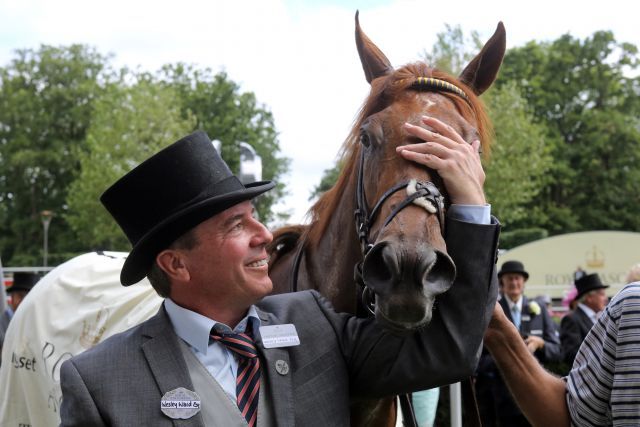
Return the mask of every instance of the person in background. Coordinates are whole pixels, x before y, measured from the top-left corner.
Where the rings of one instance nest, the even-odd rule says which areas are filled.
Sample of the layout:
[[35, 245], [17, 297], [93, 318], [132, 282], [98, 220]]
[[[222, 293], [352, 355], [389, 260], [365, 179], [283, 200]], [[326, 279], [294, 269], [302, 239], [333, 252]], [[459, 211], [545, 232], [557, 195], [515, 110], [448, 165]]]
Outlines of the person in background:
[[10, 298], [10, 305], [14, 313], [29, 292], [30, 292], [40, 279], [38, 274], [30, 272], [16, 272], [13, 276], [13, 284], [6, 291]]
[[640, 281], [640, 263], [637, 263], [631, 267], [626, 277], [626, 283], [630, 283]]
[[9, 305], [0, 315], [0, 364], [1, 362], [1, 352], [4, 341], [5, 334], [13, 315], [23, 300], [41, 278], [38, 274], [30, 272], [16, 272], [13, 276], [13, 284], [6, 291], [10, 298]]
[[577, 305], [576, 297], [578, 292], [575, 286], [575, 284], [571, 284], [570, 290], [566, 291], [566, 292], [562, 300], [562, 306], [567, 307], [568, 311], [570, 311], [574, 310]]
[[[504, 263], [497, 274], [503, 290], [502, 298], [496, 303], [501, 306], [509, 320], [515, 325], [528, 349], [540, 363], [557, 362], [561, 360], [561, 348], [556, 326], [546, 309], [544, 311], [535, 300], [530, 300], [524, 295], [525, 283], [530, 276], [520, 261], [511, 260]], [[485, 348], [481, 357], [476, 376], [476, 391], [483, 426], [529, 426], [527, 420], [513, 400], [507, 387], [503, 381], [495, 362]]]
[[552, 315], [552, 301], [551, 297], [547, 294], [542, 294], [544, 295], [538, 295], [535, 299], [538, 304], [545, 309], [546, 309], [549, 314]]
[[580, 346], [602, 311], [607, 305], [608, 299], [605, 291], [609, 286], [603, 284], [598, 274], [594, 273], [580, 277], [575, 283], [576, 288], [578, 293], [575, 299], [578, 302], [576, 308], [570, 313], [563, 317], [560, 328], [560, 335], [564, 362], [570, 365], [572, 365], [576, 355]]
[[[497, 303], [484, 342], [494, 358], [504, 379], [522, 411], [534, 426], [640, 426], [640, 395], [637, 388], [640, 383], [640, 350], [637, 343], [640, 332], [640, 282], [631, 282], [613, 297], [587, 335], [579, 349], [569, 374], [563, 378], [553, 375], [540, 366], [520, 339], [519, 334]], [[519, 374], [524, 369], [528, 375]]]

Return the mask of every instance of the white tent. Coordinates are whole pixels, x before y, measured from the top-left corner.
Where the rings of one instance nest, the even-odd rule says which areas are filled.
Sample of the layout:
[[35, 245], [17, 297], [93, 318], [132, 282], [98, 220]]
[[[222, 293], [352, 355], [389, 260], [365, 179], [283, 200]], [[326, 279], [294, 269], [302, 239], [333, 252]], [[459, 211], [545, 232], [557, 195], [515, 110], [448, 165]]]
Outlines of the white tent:
[[0, 426], [30, 425], [35, 426], [57, 426], [60, 422], [59, 410], [62, 396], [59, 381], [60, 365], [72, 356], [92, 347], [110, 336], [125, 330], [147, 319], [156, 313], [162, 301], [146, 279], [139, 283], [126, 288], [120, 284], [119, 277], [126, 253], [112, 252], [94, 253], [78, 256], [50, 271], [27, 296], [16, 312], [9, 326], [2, 351], [2, 365], [0, 369]]

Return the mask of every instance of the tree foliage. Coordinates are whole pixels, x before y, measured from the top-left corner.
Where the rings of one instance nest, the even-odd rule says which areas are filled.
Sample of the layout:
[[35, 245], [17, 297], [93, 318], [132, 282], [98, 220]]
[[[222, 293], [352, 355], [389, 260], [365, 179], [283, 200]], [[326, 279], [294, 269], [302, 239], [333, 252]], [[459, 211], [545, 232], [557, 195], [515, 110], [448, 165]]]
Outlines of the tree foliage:
[[[273, 117], [266, 107], [259, 105], [253, 93], [243, 91], [223, 73], [214, 74], [210, 71], [180, 64], [166, 66], [156, 73], [134, 73], [126, 69], [114, 71], [107, 57], [86, 46], [74, 45], [65, 47], [42, 46], [39, 50], [16, 51], [16, 58], [0, 70], [0, 251], [6, 265], [39, 265], [42, 258], [43, 228], [39, 214], [46, 209], [55, 213], [49, 229], [49, 248], [51, 264], [56, 264], [90, 248], [126, 249], [122, 234], [100, 206], [97, 197], [111, 183], [154, 151], [197, 129], [203, 129], [213, 138], [222, 141], [222, 155], [234, 170], [238, 170], [239, 158], [238, 141], [245, 141], [253, 146], [263, 160], [263, 178], [276, 180], [288, 170], [288, 159], [281, 157]], [[259, 200], [258, 210], [263, 220], [269, 221], [274, 215], [269, 211], [274, 200], [285, 194], [280, 185], [273, 193]]]
[[510, 84], [491, 91], [484, 96], [495, 128], [495, 142], [491, 151], [491, 157], [485, 161], [486, 178], [485, 191], [492, 206], [492, 212], [498, 216], [507, 230], [529, 225], [535, 217], [540, 215], [537, 208], [528, 205], [539, 193], [548, 180], [548, 173], [553, 161], [545, 136], [546, 128], [534, 122], [525, 101], [514, 84]]
[[76, 178], [78, 167], [77, 154], [86, 150], [85, 138], [92, 116], [93, 101], [103, 92], [107, 59], [89, 47], [74, 45], [66, 48], [43, 46], [38, 50], [18, 50], [15, 59], [6, 67], [0, 69], [0, 242], [4, 263], [39, 264], [42, 257], [43, 228], [40, 218], [40, 211], [49, 210], [55, 212], [50, 227], [49, 247], [53, 253], [73, 250], [74, 245], [67, 232], [68, 228], [61, 215], [65, 212], [68, 185]]
[[[289, 169], [289, 159], [281, 156], [273, 116], [264, 106], [259, 105], [253, 92], [240, 93], [238, 85], [229, 79], [225, 72], [213, 75], [209, 69], [199, 70], [182, 64], [164, 66], [159, 75], [161, 80], [179, 94], [183, 115], [193, 114], [197, 119], [196, 127], [205, 130], [211, 138], [222, 142], [221, 154], [232, 170], [237, 173], [239, 169], [240, 142], [245, 142], [252, 146], [263, 161], [263, 180], [277, 180]], [[271, 211], [271, 206], [286, 194], [284, 184], [278, 182], [275, 188], [257, 199], [256, 208], [262, 221], [269, 222], [275, 219], [277, 213]]]
[[338, 161], [333, 167], [324, 170], [321, 179], [320, 183], [314, 188], [309, 198], [310, 201], [319, 197], [328, 190], [333, 187], [337, 180], [341, 172], [343, 166], [342, 162]]
[[552, 42], [542, 43], [530, 42], [523, 47], [512, 49], [507, 53], [499, 84], [516, 83], [532, 110], [536, 122], [545, 126], [554, 161], [549, 178], [539, 193], [527, 206], [541, 213], [536, 224], [529, 224], [547, 229], [552, 234], [593, 229], [640, 230], [640, 217], [633, 214], [639, 200], [640, 142], [638, 111], [640, 107], [640, 79], [632, 76], [638, 67], [637, 48], [629, 43], [617, 43], [611, 32], [597, 32], [582, 41], [566, 35]]
[[67, 200], [69, 208], [65, 218], [75, 232], [78, 240], [86, 245], [86, 249], [105, 249], [126, 251], [130, 248], [124, 235], [99, 200], [100, 195], [114, 182], [141, 162], [172, 142], [189, 133], [194, 128], [194, 121], [191, 117], [181, 118], [181, 111], [175, 101], [176, 96], [171, 89], [153, 83], [145, 78], [131, 86], [112, 85], [104, 96], [96, 102], [94, 116], [87, 134], [88, 151], [79, 154], [80, 172], [78, 178], [72, 183]]

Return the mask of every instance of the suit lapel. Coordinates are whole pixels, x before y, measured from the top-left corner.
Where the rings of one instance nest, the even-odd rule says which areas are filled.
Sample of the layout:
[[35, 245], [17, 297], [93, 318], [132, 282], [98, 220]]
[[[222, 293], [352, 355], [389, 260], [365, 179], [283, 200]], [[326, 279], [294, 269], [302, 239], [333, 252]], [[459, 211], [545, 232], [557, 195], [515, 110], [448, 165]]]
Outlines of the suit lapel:
[[506, 295], [503, 295], [503, 296], [499, 301], [502, 307], [503, 311], [511, 322], [515, 324], [512, 315], [507, 299]]
[[[295, 424], [293, 394], [292, 364], [290, 360], [289, 347], [279, 348], [265, 348], [260, 334], [256, 334], [256, 344], [263, 358], [264, 362], [262, 366], [262, 375], [267, 378], [269, 392], [270, 402], [273, 406], [275, 418], [275, 425], [280, 426], [292, 426]], [[262, 326], [282, 324], [275, 316], [262, 310], [257, 308], [258, 314], [261, 320]], [[282, 366], [286, 366], [286, 373]]]
[[579, 321], [588, 332], [594, 324], [593, 322], [587, 313], [582, 310], [582, 309], [578, 307], [574, 310], [578, 313], [577, 314]]
[[523, 335], [530, 335], [532, 327], [531, 328], [531, 323], [534, 317], [530, 311], [529, 306], [529, 302], [527, 297], [523, 295], [522, 299], [521, 322], [521, 331]]
[[[180, 350], [178, 339], [166, 314], [164, 307], [162, 305], [157, 315], [146, 323], [142, 333], [147, 339], [142, 345], [142, 349], [153, 375], [162, 395], [172, 390], [182, 387], [192, 391], [194, 388], [186, 364]], [[173, 420], [175, 426], [193, 426], [204, 427], [200, 412], [187, 420]]]

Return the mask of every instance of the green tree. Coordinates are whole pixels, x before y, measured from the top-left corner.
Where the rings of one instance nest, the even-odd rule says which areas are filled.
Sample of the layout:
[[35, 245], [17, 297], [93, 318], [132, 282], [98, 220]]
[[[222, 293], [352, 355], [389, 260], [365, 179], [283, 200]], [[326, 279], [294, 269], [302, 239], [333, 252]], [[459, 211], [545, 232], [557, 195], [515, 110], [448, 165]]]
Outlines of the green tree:
[[[88, 227], [88, 218], [101, 218], [105, 213], [97, 206], [97, 197], [106, 186], [144, 157], [144, 149], [149, 154], [162, 143], [167, 144], [196, 129], [205, 129], [212, 138], [222, 140], [222, 155], [237, 171], [240, 140], [251, 144], [263, 160], [263, 178], [276, 180], [288, 170], [288, 159], [281, 157], [273, 117], [265, 107], [258, 104], [253, 93], [244, 92], [223, 73], [214, 75], [208, 70], [200, 70], [179, 64], [166, 66], [156, 74], [135, 75], [129, 71], [114, 72], [106, 58], [87, 46], [75, 45], [67, 47], [42, 46], [39, 50], [18, 50], [15, 59], [0, 71], [0, 246], [4, 262], [9, 265], [35, 265], [41, 263], [43, 235], [40, 212], [47, 210], [54, 212], [49, 234], [50, 262], [56, 264], [92, 246], [120, 246], [103, 216], [96, 228]], [[280, 185], [277, 190], [260, 199], [257, 210], [266, 222], [278, 215], [270, 212], [272, 202], [285, 194], [284, 186]], [[106, 168], [91, 162], [112, 157], [120, 167]], [[150, 122], [145, 133], [141, 121], [142, 117], [163, 123]], [[99, 98], [101, 107], [94, 118], [94, 106]], [[110, 153], [101, 150], [100, 144], [118, 151]], [[131, 146], [137, 137], [141, 147]], [[86, 134], [91, 125], [92, 133], [90, 139]], [[81, 170], [85, 174], [77, 181]]]
[[548, 173], [553, 161], [545, 136], [546, 128], [534, 122], [526, 102], [521, 96], [515, 84], [510, 84], [489, 91], [485, 97], [495, 129], [495, 143], [492, 148], [490, 158], [485, 161], [486, 178], [485, 189], [489, 201], [492, 205], [492, 211], [501, 219], [506, 231], [540, 226], [543, 217], [535, 206], [530, 206], [530, 201], [536, 197], [548, 180]]
[[[501, 219], [506, 231], [512, 231], [540, 227], [546, 217], [536, 206], [530, 203], [547, 183], [550, 169], [553, 163], [550, 144], [544, 124], [534, 122], [527, 100], [521, 96], [516, 83], [512, 82], [497, 88], [492, 88], [481, 97], [488, 107], [489, 115], [494, 125], [495, 139], [491, 152], [491, 156], [483, 161], [487, 176], [485, 189], [493, 211]], [[452, 27], [446, 24], [446, 30], [438, 34], [436, 43], [430, 53], [424, 53], [425, 62], [457, 76], [483, 45], [479, 33], [473, 30], [467, 38], [460, 26]]]
[[545, 125], [554, 163], [545, 186], [529, 205], [544, 214], [543, 226], [553, 234], [592, 229], [640, 230], [640, 218], [633, 213], [637, 205], [640, 189], [637, 178], [640, 165], [639, 108], [640, 78], [631, 76], [637, 73], [638, 65], [637, 48], [630, 44], [617, 42], [611, 32], [601, 31], [581, 41], [567, 34], [554, 41], [545, 43], [531, 42], [522, 47], [508, 50], [499, 83], [516, 82], [522, 94], [532, 108], [536, 122]]
[[257, 202], [257, 211], [263, 221], [270, 222], [276, 219], [285, 220], [288, 214], [272, 212], [271, 206], [286, 194], [284, 186], [279, 180], [289, 169], [290, 160], [280, 154], [279, 144], [272, 114], [263, 105], [259, 105], [254, 94], [250, 92], [241, 93], [238, 85], [229, 79], [225, 72], [213, 75], [210, 69], [201, 70], [182, 64], [166, 65], [159, 74], [159, 78], [178, 93], [183, 115], [193, 114], [197, 120], [196, 127], [205, 131], [212, 138], [222, 142], [221, 154], [232, 170], [238, 173], [240, 148], [239, 143], [245, 142], [251, 145], [262, 159], [263, 171], [263, 180], [273, 180], [278, 183], [275, 189], [261, 196]]
[[336, 182], [341, 172], [342, 168], [342, 164], [339, 160], [333, 167], [324, 170], [319, 185], [314, 188], [309, 198], [311, 200], [315, 199], [331, 188]]
[[439, 69], [453, 75], [458, 75], [482, 47], [483, 44], [478, 31], [473, 31], [466, 37], [461, 27], [445, 24], [445, 31], [438, 33], [436, 42], [432, 48], [431, 52], [424, 51], [423, 56], [426, 63], [432, 67]]
[[47, 209], [54, 212], [49, 234], [49, 248], [52, 253], [71, 251], [78, 248], [64, 219], [67, 188], [78, 173], [78, 154], [86, 149], [84, 144], [86, 131], [90, 123], [94, 100], [99, 97], [108, 78], [107, 59], [89, 47], [79, 45], [56, 47], [43, 45], [37, 50], [17, 50], [15, 59], [0, 71], [0, 246], [5, 264], [41, 265], [43, 234], [40, 212]]
[[78, 241], [86, 245], [86, 249], [130, 250], [130, 246], [119, 227], [99, 201], [99, 197], [106, 188], [145, 159], [174, 141], [189, 133], [194, 128], [195, 122], [191, 116], [182, 117], [177, 96], [171, 88], [155, 83], [143, 75], [137, 83], [131, 86], [111, 85], [106, 93], [96, 102], [93, 118], [87, 134], [88, 150], [80, 154], [80, 173], [69, 189], [68, 202], [69, 209], [65, 218], [76, 233]]

